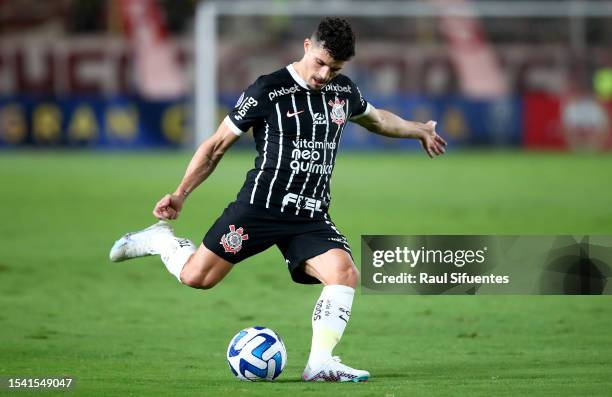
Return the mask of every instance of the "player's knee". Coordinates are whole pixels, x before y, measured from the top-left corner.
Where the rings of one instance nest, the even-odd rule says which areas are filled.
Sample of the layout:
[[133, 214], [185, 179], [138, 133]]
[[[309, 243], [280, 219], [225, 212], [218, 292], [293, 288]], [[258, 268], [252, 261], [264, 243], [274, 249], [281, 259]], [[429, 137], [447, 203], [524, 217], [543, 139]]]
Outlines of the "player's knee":
[[214, 282], [203, 281], [191, 287], [198, 289], [207, 290], [212, 288], [218, 283]]
[[337, 282], [340, 284], [349, 286], [356, 289], [359, 279], [359, 272], [357, 268], [352, 264], [348, 265], [342, 267], [338, 272], [336, 276], [337, 278]]
[[355, 288], [357, 285], [359, 281], [360, 275], [359, 271], [354, 264], [347, 271], [347, 276], [350, 282], [352, 287]]
[[196, 274], [190, 274], [185, 272], [181, 272], [180, 279], [183, 284], [193, 288], [200, 289], [211, 289], [219, 282], [213, 278]]
[[200, 284], [200, 286], [196, 288], [203, 289], [209, 289], [213, 288], [217, 284], [219, 280], [211, 278], [204, 278]]
[[197, 278], [185, 273], [186, 272], [181, 272], [180, 277], [180, 279], [181, 283], [187, 286], [196, 288], [195, 287], [198, 283], [198, 282]]

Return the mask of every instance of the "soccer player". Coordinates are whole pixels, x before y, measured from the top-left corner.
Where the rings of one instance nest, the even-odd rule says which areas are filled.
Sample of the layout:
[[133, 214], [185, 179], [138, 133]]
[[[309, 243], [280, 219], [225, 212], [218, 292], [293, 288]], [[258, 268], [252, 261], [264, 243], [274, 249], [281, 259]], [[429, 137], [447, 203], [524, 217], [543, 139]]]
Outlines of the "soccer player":
[[[353, 121], [373, 132], [390, 137], [419, 139], [430, 158], [445, 153], [446, 142], [435, 133], [435, 122], [421, 123], [405, 120], [390, 112], [376, 108], [365, 100], [352, 80], [340, 73], [344, 65], [354, 54], [354, 35], [349, 24], [344, 19], [328, 18], [321, 22], [311, 37], [304, 40], [304, 55], [302, 59], [270, 74], [258, 78], [240, 97], [235, 107], [223, 121], [214, 135], [200, 145], [188, 166], [185, 175], [175, 191], [162, 197], [154, 207], [153, 214], [162, 221], [139, 232], [127, 234], [117, 241], [110, 251], [110, 260], [117, 261], [149, 255], [159, 255], [170, 273], [182, 283], [193, 288], [208, 289], [220, 282], [239, 262], [276, 244], [284, 257], [292, 279], [298, 283], [322, 283], [324, 287], [313, 311], [311, 352], [301, 379], [308, 381], [366, 381], [370, 375], [367, 371], [350, 368], [331, 353], [342, 336], [350, 317], [352, 304], [359, 273], [353, 261], [349, 244], [329, 216], [330, 182], [340, 138], [347, 121]], [[167, 220], [177, 219], [189, 194], [211, 174], [227, 149], [252, 127], [258, 154], [254, 168], [247, 173], [246, 180], [235, 201], [230, 203], [206, 234], [198, 248], [189, 240], [175, 237]]]

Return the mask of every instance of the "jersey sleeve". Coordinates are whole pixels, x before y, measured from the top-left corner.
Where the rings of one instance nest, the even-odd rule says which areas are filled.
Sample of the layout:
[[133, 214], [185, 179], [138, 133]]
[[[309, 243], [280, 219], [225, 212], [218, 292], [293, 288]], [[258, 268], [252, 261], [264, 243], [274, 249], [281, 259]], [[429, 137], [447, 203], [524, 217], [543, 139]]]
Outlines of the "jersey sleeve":
[[235, 106], [226, 117], [224, 121], [231, 130], [238, 136], [242, 135], [255, 125], [264, 121], [267, 116], [269, 107], [268, 102], [261, 78], [259, 78], [240, 96]]
[[350, 111], [350, 120], [356, 120], [367, 115], [371, 110], [371, 105], [364, 99], [362, 94], [359, 88], [355, 83], [351, 81], [351, 85], [353, 86], [353, 97], [351, 102]]

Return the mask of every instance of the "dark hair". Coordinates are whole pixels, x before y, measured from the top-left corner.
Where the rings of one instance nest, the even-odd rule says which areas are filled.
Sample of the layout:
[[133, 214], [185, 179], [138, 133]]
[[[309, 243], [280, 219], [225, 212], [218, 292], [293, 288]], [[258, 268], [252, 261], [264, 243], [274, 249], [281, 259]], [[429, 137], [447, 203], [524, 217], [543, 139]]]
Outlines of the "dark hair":
[[355, 37], [350, 25], [346, 20], [338, 18], [325, 18], [318, 26], [317, 30], [313, 34], [312, 38], [316, 41], [322, 44], [323, 48], [328, 51], [330, 55], [334, 60], [341, 61], [346, 61], [355, 55]]

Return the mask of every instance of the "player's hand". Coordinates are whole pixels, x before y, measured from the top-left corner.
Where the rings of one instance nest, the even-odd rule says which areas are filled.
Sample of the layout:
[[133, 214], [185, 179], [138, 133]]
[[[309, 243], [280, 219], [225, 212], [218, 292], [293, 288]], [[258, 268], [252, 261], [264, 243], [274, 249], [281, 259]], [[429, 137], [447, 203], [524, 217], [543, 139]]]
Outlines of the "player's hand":
[[435, 130], [436, 122], [431, 120], [424, 124], [424, 128], [422, 130], [419, 139], [424, 149], [431, 159], [438, 155], [445, 153], [447, 142], [441, 137], [437, 134]]
[[161, 220], [170, 220], [177, 219], [182, 208], [184, 201], [184, 197], [179, 195], [171, 194], [167, 194], [163, 197], [157, 202], [153, 211], [153, 215], [157, 218]]

